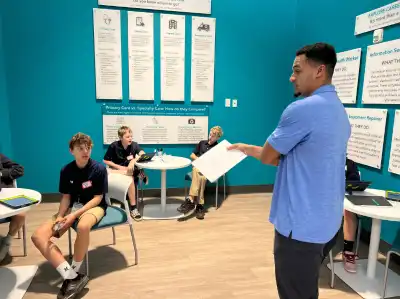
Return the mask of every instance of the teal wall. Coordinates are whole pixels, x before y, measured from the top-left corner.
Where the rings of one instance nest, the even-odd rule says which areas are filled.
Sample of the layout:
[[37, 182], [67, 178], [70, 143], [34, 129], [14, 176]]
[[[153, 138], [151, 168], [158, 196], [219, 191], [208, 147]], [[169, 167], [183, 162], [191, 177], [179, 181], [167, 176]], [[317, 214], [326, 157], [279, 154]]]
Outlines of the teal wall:
[[[351, 107], [380, 108], [388, 109], [388, 114], [382, 165], [381, 170], [360, 166], [363, 179], [373, 181], [372, 188], [400, 191], [400, 176], [389, 173], [388, 170], [395, 109], [400, 109], [400, 105], [365, 105], [361, 104], [367, 46], [373, 44], [373, 32], [365, 33], [354, 37], [355, 16], [388, 4], [394, 2], [390, 0], [374, 0], [354, 1], [340, 0], [330, 1], [308, 0], [299, 0], [299, 6], [297, 12], [297, 24], [296, 28], [298, 45], [308, 43], [323, 41], [331, 43], [335, 46], [338, 52], [361, 47], [363, 52], [360, 73], [357, 105], [347, 105]], [[382, 225], [382, 239], [391, 244], [395, 238], [400, 224], [393, 222], [388, 222], [384, 221]], [[400, 26], [397, 25], [384, 28], [384, 41], [388, 41], [400, 38]], [[370, 221], [364, 221], [365, 227], [368, 227]]]
[[[60, 167], [72, 159], [68, 150], [68, 141], [75, 132], [82, 131], [92, 136], [95, 144], [92, 157], [101, 161], [105, 149], [102, 145], [101, 101], [95, 100], [95, 83], [92, 8], [97, 7], [97, 0], [43, 1], [3, 1], [0, 5], [0, 10], [4, 12], [4, 24], [5, 58], [14, 158], [25, 166], [26, 174], [18, 184], [42, 192], [57, 192]], [[215, 99], [210, 111], [209, 126], [221, 125], [225, 132], [225, 138], [232, 142], [244, 142], [262, 145], [276, 125], [283, 110], [292, 99], [292, 87], [289, 80], [295, 47], [295, 17], [297, 0], [268, 1], [250, 0], [232, 0], [228, 1], [212, 1], [212, 17], [217, 18], [215, 72]], [[275, 175], [274, 167], [262, 166], [259, 162], [249, 158], [232, 170], [227, 177], [228, 185], [255, 185], [273, 183]], [[127, 13], [125, 9], [121, 9], [122, 29], [123, 103], [128, 103]], [[189, 16], [186, 21], [186, 83], [185, 104], [190, 106], [190, 54], [191, 20]], [[183, 177], [188, 168], [167, 172], [168, 187], [184, 187]], [[193, 146], [165, 146], [166, 153], [189, 157]], [[160, 73], [159, 60], [155, 59], [155, 103], [160, 103]], [[155, 14], [155, 57], [159, 57], [159, 12]], [[150, 188], [160, 187], [160, 174], [155, 171], [150, 173]], [[235, 109], [224, 107], [224, 98], [237, 98], [239, 107]], [[153, 148], [144, 148], [153, 152]]]
[[11, 134], [9, 118], [9, 107], [6, 86], [6, 75], [4, 61], [4, 52], [2, 30], [2, 23], [1, 10], [0, 13], [0, 116], [0, 148], [0, 152], [8, 156], [12, 156], [12, 151]]

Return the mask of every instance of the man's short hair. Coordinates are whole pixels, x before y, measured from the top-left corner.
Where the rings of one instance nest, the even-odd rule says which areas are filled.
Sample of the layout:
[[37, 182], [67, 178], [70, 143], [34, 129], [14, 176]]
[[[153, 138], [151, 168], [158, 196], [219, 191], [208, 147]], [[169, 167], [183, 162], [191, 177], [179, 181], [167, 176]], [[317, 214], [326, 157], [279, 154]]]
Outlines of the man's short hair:
[[121, 126], [118, 130], [118, 134], [119, 138], [122, 138], [127, 132], [131, 132], [132, 134], [132, 130], [127, 126]]
[[72, 151], [73, 150], [75, 146], [79, 146], [84, 145], [88, 148], [90, 149], [93, 147], [93, 143], [92, 140], [89, 135], [79, 132], [72, 137], [69, 143], [69, 147]]
[[327, 72], [330, 77], [332, 77], [334, 72], [335, 67], [337, 62], [337, 57], [335, 49], [333, 46], [326, 43], [317, 43], [305, 46], [297, 51], [295, 56], [299, 56], [305, 54], [306, 58], [319, 64], [322, 64], [326, 66]]
[[212, 127], [210, 131], [215, 134], [218, 138], [222, 137], [223, 133], [222, 128], [219, 126], [215, 126], [213, 127]]

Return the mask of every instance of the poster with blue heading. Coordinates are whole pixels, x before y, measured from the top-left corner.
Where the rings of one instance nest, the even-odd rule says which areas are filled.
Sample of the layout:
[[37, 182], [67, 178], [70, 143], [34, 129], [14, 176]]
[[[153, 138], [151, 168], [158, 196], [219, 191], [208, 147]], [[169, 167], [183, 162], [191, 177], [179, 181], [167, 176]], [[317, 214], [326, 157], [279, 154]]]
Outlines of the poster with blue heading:
[[141, 104], [105, 104], [102, 106], [103, 128], [103, 144], [110, 144], [118, 139], [117, 130], [122, 126], [129, 126], [132, 130], [134, 140], [140, 144], [196, 144], [202, 140], [207, 139], [208, 135], [208, 120], [209, 110], [208, 106], [163, 105]]
[[369, 46], [367, 52], [366, 65], [364, 79], [362, 102], [366, 104], [400, 104], [400, 39], [395, 40], [379, 44]]

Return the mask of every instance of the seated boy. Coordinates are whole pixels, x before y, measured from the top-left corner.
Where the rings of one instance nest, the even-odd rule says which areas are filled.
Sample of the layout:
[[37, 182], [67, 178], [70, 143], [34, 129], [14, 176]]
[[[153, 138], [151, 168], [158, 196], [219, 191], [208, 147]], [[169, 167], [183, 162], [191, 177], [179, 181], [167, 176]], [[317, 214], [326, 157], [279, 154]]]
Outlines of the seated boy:
[[132, 130], [126, 126], [121, 126], [118, 131], [119, 140], [112, 143], [108, 148], [103, 161], [107, 165], [111, 168], [119, 171], [124, 174], [133, 176], [133, 179], [128, 191], [128, 197], [130, 205], [130, 213], [132, 218], [137, 221], [141, 220], [142, 218], [137, 208], [135, 179], [140, 175], [144, 183], [148, 184], [148, 178], [145, 176], [143, 171], [138, 169], [135, 165], [135, 163], [139, 157], [145, 153], [137, 143], [133, 141]]
[[[357, 227], [357, 216], [353, 213], [344, 209], [344, 221], [343, 226], [344, 240], [342, 256], [343, 261], [345, 270], [351, 273], [356, 273], [356, 262], [355, 264], [356, 257], [353, 251], [354, 244]], [[350, 159], [346, 158], [346, 181], [360, 181], [360, 176], [358, 168], [356, 163]]]
[[[196, 208], [196, 218], [201, 220], [204, 219], [204, 195], [205, 187], [207, 179], [195, 168], [193, 168], [192, 173], [192, 180], [189, 195], [185, 200], [185, 201], [177, 210], [182, 213], [186, 214]], [[218, 140], [222, 137], [223, 133], [221, 127], [215, 125], [210, 131], [208, 140], [203, 140], [199, 142], [190, 157], [193, 160], [195, 160], [219, 143]], [[195, 200], [198, 196], [197, 205]]]
[[[44, 223], [36, 230], [32, 236], [33, 243], [42, 254], [57, 270], [64, 279], [63, 283], [57, 298], [74, 298], [85, 286], [89, 279], [86, 275], [79, 273], [81, 265], [89, 246], [89, 236], [91, 228], [100, 221], [105, 214], [105, 210], [107, 206], [105, 199], [105, 195], [108, 191], [108, 179], [106, 167], [90, 158], [93, 144], [90, 137], [82, 133], [78, 133], [69, 141], [69, 148], [75, 160], [63, 167], [60, 174], [59, 191], [62, 195], [61, 201], [58, 212], [49, 220]], [[74, 247], [74, 254], [71, 266], [64, 258], [59, 248], [52, 241], [52, 237], [60, 238], [73, 224], [77, 220], [77, 235]]]
[[[14, 187], [13, 181], [23, 176], [24, 174], [24, 168], [20, 165], [12, 161], [4, 155], [0, 153], [0, 188]], [[9, 223], [9, 229], [8, 233], [6, 237], [0, 237], [0, 262], [4, 259], [8, 252], [13, 238], [21, 228], [25, 221], [26, 214], [22, 213], [11, 217], [11, 221]], [[0, 225], [2, 222], [0, 218]]]

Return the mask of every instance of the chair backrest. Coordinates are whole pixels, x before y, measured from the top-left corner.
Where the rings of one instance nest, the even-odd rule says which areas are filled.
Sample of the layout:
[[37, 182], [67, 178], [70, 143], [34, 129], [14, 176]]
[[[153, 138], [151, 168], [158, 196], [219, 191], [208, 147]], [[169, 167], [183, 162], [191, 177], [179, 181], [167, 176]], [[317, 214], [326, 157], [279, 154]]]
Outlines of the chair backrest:
[[109, 173], [108, 176], [108, 192], [106, 198], [108, 204], [110, 204], [109, 199], [112, 198], [122, 203], [123, 203], [126, 198], [128, 191], [130, 185], [131, 185], [132, 181], [132, 177], [116, 173]]

